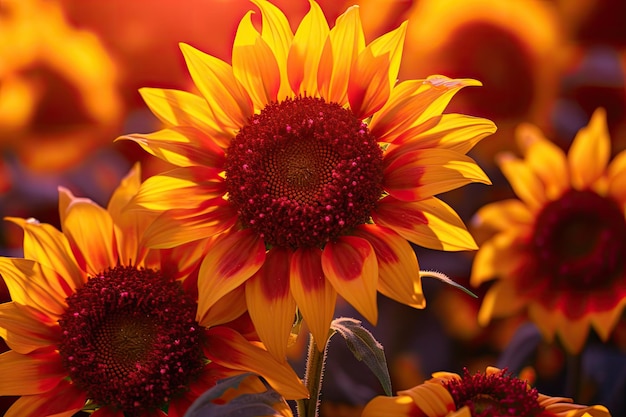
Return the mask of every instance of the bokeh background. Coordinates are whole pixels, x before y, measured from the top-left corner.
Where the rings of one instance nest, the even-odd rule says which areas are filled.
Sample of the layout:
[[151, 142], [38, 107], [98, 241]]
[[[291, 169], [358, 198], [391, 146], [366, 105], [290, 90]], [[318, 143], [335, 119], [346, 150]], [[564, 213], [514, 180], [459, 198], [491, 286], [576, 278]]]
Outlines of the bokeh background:
[[[229, 62], [232, 43], [239, 19], [255, 5], [245, 0], [0, 0], [0, 216], [32, 217], [58, 226], [57, 187], [61, 185], [105, 205], [114, 187], [135, 161], [142, 161], [145, 177], [167, 168], [129, 141], [113, 142], [122, 133], [155, 131], [158, 123], [143, 104], [136, 90], [142, 86], [193, 89], [177, 44], [183, 41]], [[626, 148], [626, 0], [319, 0], [320, 5], [331, 22], [350, 5], [359, 3], [367, 41], [410, 20], [399, 78], [405, 80], [436, 74], [482, 80], [484, 87], [461, 90], [447, 110], [490, 118], [498, 125], [498, 132], [478, 145], [471, 154], [494, 182], [492, 186], [471, 185], [442, 196], [469, 225], [476, 210], [486, 203], [514, 196], [493, 160], [498, 151], [516, 150], [514, 135], [519, 123], [533, 123], [562, 148], [567, 149], [577, 130], [586, 125], [594, 109], [605, 107], [614, 154]], [[475, 322], [484, 288], [475, 289], [478, 300], [435, 281], [424, 281], [428, 308], [417, 311], [381, 298], [379, 326], [370, 329], [385, 347], [395, 390], [422, 383], [434, 371], [478, 370], [494, 363], [527, 373], [544, 394], [564, 395], [566, 357], [558, 346], [544, 343], [524, 317], [495, 320], [485, 329]], [[626, 415], [626, 365], [626, 324], [620, 323], [608, 343], [592, 343], [584, 354], [587, 388], [578, 402], [606, 404], [615, 416]], [[340, 340], [332, 340], [322, 400], [324, 416], [358, 415], [359, 405], [382, 391], [374, 377], [343, 348]], [[416, 247], [421, 268], [441, 271], [467, 287], [473, 253], [441, 253]], [[0, 256], [21, 256], [22, 231], [7, 222], [0, 222]], [[271, 0], [283, 10], [295, 28], [310, 6], [306, 0]], [[291, 354], [295, 366], [301, 366], [303, 336]], [[347, 307], [339, 307], [336, 315], [359, 316]], [[9, 300], [6, 288], [0, 283], [0, 302]], [[1, 398], [1, 413], [13, 399]]]

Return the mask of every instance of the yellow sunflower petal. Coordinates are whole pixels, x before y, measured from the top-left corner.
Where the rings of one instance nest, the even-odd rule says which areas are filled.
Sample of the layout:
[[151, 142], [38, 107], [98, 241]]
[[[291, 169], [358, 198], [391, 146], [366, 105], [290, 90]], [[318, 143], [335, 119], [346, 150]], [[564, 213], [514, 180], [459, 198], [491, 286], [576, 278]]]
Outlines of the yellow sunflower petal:
[[568, 159], [572, 185], [575, 188], [581, 190], [587, 188], [603, 174], [607, 166], [610, 156], [610, 149], [611, 145], [606, 120], [606, 112], [602, 109], [597, 109], [593, 114], [588, 125], [580, 130], [573, 141], [568, 154]]
[[389, 97], [392, 88], [396, 81], [407, 25], [405, 21], [400, 27], [376, 39], [364, 50], [358, 55], [356, 63], [353, 67], [350, 76], [348, 88], [348, 96], [351, 110], [358, 118], [367, 118], [382, 107]]
[[218, 170], [210, 167], [198, 166], [178, 168], [153, 176], [147, 179], [143, 183], [131, 202], [132, 205], [137, 205], [146, 209], [160, 211], [176, 209], [196, 209], [204, 205], [207, 200], [219, 197], [225, 194], [226, 190], [223, 178], [219, 174]]
[[403, 147], [398, 147], [385, 155], [384, 177], [383, 186], [388, 193], [399, 200], [408, 201], [418, 200], [455, 189], [473, 182], [478, 182], [486, 184], [491, 184], [490, 180], [474, 160], [467, 156], [447, 149], [423, 149], [411, 152], [405, 153]]
[[204, 239], [226, 231], [236, 223], [237, 218], [235, 209], [222, 198], [215, 198], [206, 202], [206, 207], [199, 209], [175, 209], [166, 211], [159, 215], [149, 226], [144, 233], [142, 245], [148, 247], [156, 249], [171, 248], [187, 243]]
[[191, 93], [183, 91], [169, 89], [149, 88], [141, 88], [139, 92], [148, 107], [156, 117], [168, 126], [187, 126], [195, 128], [209, 135], [222, 147], [228, 147], [228, 142], [220, 128], [213, 120], [213, 116], [206, 102], [203, 98]]
[[43, 265], [55, 270], [59, 275], [63, 276], [72, 289], [74, 289], [82, 285], [85, 279], [83, 272], [79, 269], [67, 239], [59, 230], [48, 224], [38, 222], [33, 219], [26, 220], [18, 218], [9, 217], [5, 219], [10, 221], [21, 227], [24, 231], [24, 258], [34, 260]]
[[63, 380], [55, 387], [49, 391], [39, 395], [33, 395], [23, 396], [17, 399], [11, 406], [4, 415], [4, 417], [46, 416], [63, 417], [71, 417], [75, 415], [84, 407], [87, 400], [87, 394], [69, 381]]
[[13, 258], [0, 258], [0, 274], [4, 280], [13, 301], [31, 307], [52, 318], [58, 319], [67, 309], [66, 298], [73, 294], [73, 289], [65, 278], [56, 273], [53, 269], [45, 267], [32, 260]]
[[184, 43], [180, 47], [195, 85], [203, 95], [213, 116], [219, 125], [224, 127], [224, 129], [236, 131], [245, 124], [254, 111], [252, 102], [247, 92], [234, 75], [232, 67], [219, 59], [204, 53]]
[[340, 236], [336, 241], [327, 243], [323, 250], [321, 259], [323, 272], [337, 292], [372, 324], [377, 324], [378, 312], [376, 301], [378, 276], [378, 268], [376, 260], [376, 255], [370, 243], [363, 238], [352, 236]]
[[[559, 323], [557, 332], [562, 343], [567, 351], [576, 354], [581, 352], [589, 335], [590, 325], [589, 321], [591, 317], [587, 316], [583, 316], [580, 320], [572, 320], [568, 318], [562, 318]], [[562, 313], [556, 313], [560, 316]]]
[[408, 390], [399, 391], [399, 394], [408, 396], [412, 398], [414, 402], [425, 415], [434, 417], [441, 416], [445, 416], [450, 412], [456, 410], [453, 398], [445, 387], [437, 383], [426, 382]]
[[185, 167], [194, 165], [214, 167], [222, 167], [225, 157], [222, 147], [225, 141], [217, 141], [206, 133], [194, 127], [182, 126], [164, 129], [148, 134], [130, 134], [119, 137], [115, 140], [130, 140], [140, 145], [144, 150], [161, 159], [174, 165]]
[[477, 249], [476, 244], [458, 215], [452, 208], [442, 201], [434, 197], [415, 202], [404, 202], [388, 196], [379, 201], [378, 206], [372, 214], [375, 223], [390, 228], [409, 241], [428, 248], [448, 251], [471, 250]]
[[370, 126], [371, 131], [379, 141], [392, 142], [410, 128], [424, 122], [431, 117], [440, 116], [452, 97], [463, 87], [481, 85], [479, 81], [468, 79], [452, 79], [442, 76], [431, 76], [424, 80], [410, 80], [400, 83], [393, 89], [385, 106], [373, 116]]
[[626, 204], [626, 150], [616, 155], [611, 162], [607, 170], [608, 190], [608, 194], [614, 198], [614, 199], [622, 204]]
[[547, 197], [542, 183], [533, 170], [520, 159], [508, 153], [502, 153], [497, 158], [497, 162], [516, 195], [522, 200], [534, 211], [538, 210], [546, 201]]
[[204, 327], [211, 327], [230, 322], [236, 319], [246, 312], [247, 309], [245, 291], [245, 287], [243, 285], [231, 291], [223, 296], [210, 308], [201, 316], [198, 314], [197, 322]]
[[266, 257], [265, 243], [250, 228], [228, 234], [216, 241], [201, 263], [198, 280], [199, 298], [198, 309], [200, 316], [224, 295], [238, 287], [258, 271], [265, 261]]
[[390, 416], [403, 417], [410, 417], [416, 414], [416, 406], [412, 398], [408, 396], [398, 396], [394, 397], [378, 396], [368, 402], [362, 412], [360, 417], [386, 417]]
[[263, 21], [261, 35], [263, 39], [272, 50], [278, 64], [280, 72], [280, 89], [278, 95], [280, 100], [293, 95], [288, 82], [287, 71], [287, 60], [290, 47], [294, 37], [287, 19], [280, 9], [269, 2], [264, 0], [252, 0], [252, 2], [258, 6], [261, 12]]
[[277, 100], [278, 92], [280, 85], [280, 72], [273, 51], [253, 26], [251, 18], [252, 11], [249, 11], [241, 21], [237, 30], [233, 46], [232, 63], [234, 74], [249, 94], [256, 109], [262, 109], [268, 104]]
[[458, 114], [449, 113], [433, 117], [420, 124], [410, 128], [403, 133], [395, 137], [393, 141], [393, 145], [402, 145], [407, 152], [419, 149], [436, 148], [448, 149], [465, 155], [482, 139], [496, 131], [496, 127], [494, 123], [487, 119]]
[[334, 316], [337, 293], [331, 284], [327, 281], [323, 271], [321, 262], [322, 251], [316, 248], [298, 248], [292, 256], [290, 270], [290, 286], [292, 295], [295, 300], [302, 315], [307, 324], [319, 350], [324, 350], [329, 333], [330, 326]]
[[287, 399], [298, 399], [308, 397], [308, 391], [286, 360], [280, 361], [275, 358], [267, 351], [249, 342], [233, 329], [223, 326], [217, 326], [208, 330], [206, 348], [208, 359], [220, 365], [233, 369], [258, 374], [265, 378], [271, 386]]
[[568, 166], [566, 156], [562, 150], [553, 143], [545, 139], [535, 126], [527, 125], [521, 125], [516, 132], [519, 139], [524, 142], [525, 154], [525, 162], [541, 180], [545, 188], [546, 196], [550, 199], [554, 200], [570, 187]]
[[601, 312], [595, 312], [590, 317], [591, 323], [598, 334], [603, 341], [608, 341], [611, 335], [622, 315], [623, 310], [626, 303], [626, 299], [622, 299], [618, 304], [609, 310]]
[[296, 313], [296, 304], [290, 292], [290, 272], [291, 250], [276, 247], [269, 250], [264, 264], [245, 284], [246, 301], [251, 319], [260, 338], [271, 354], [278, 359], [285, 359], [288, 342]]
[[60, 340], [60, 328], [56, 320], [44, 314], [31, 307], [13, 302], [0, 304], [0, 335], [5, 341], [9, 348], [20, 354], [27, 354], [37, 349], [54, 345]]
[[527, 300], [518, 296], [518, 292], [511, 283], [503, 281], [498, 281], [491, 287], [483, 299], [478, 315], [478, 321], [481, 326], [487, 326], [492, 318], [506, 317], [518, 312], [526, 305]]
[[288, 78], [291, 88], [296, 94], [314, 96], [318, 95], [317, 82], [317, 71], [324, 44], [328, 36], [330, 30], [326, 19], [320, 7], [316, 2], [309, 0], [310, 9], [301, 22], [296, 31], [289, 53], [287, 61]]
[[483, 283], [501, 276], [507, 276], [523, 261], [522, 256], [522, 250], [520, 250], [520, 238], [518, 234], [512, 233], [500, 233], [483, 243], [475, 256], [472, 267], [470, 282], [472, 286], [478, 286]]
[[[89, 199], [75, 198], [66, 210], [63, 226], [63, 231], [68, 238], [71, 247], [76, 248], [74, 252], [79, 263], [84, 266], [87, 273], [94, 276], [108, 269], [116, 266], [118, 258], [117, 249], [114, 239], [114, 227], [110, 214], [104, 209]], [[69, 191], [61, 187], [59, 193], [69, 194]]]
[[488, 204], [482, 207], [477, 211], [472, 220], [472, 224], [478, 228], [487, 228], [499, 231], [511, 230], [511, 228], [531, 227], [534, 221], [534, 217], [525, 204], [519, 200], [515, 199], [508, 199]]
[[360, 18], [358, 6], [352, 6], [339, 16], [334, 27], [330, 31], [322, 52], [317, 75], [317, 82], [319, 93], [328, 102], [335, 102], [344, 106], [347, 102], [347, 92], [350, 73], [359, 53], [365, 48], [365, 40]]
[[10, 396], [33, 395], [44, 393], [52, 389], [67, 376], [67, 372], [64, 368], [60, 357], [58, 353], [53, 351], [34, 353], [27, 355], [23, 355], [12, 351], [8, 351], [0, 354], [0, 375], [12, 375], [12, 378], [0, 378], [0, 396]]
[[371, 224], [360, 226], [353, 231], [353, 235], [366, 239], [372, 246], [375, 252], [379, 270], [378, 290], [385, 295], [404, 304], [417, 308], [425, 308], [425, 299], [422, 291], [417, 257], [410, 244], [406, 240], [390, 229]]

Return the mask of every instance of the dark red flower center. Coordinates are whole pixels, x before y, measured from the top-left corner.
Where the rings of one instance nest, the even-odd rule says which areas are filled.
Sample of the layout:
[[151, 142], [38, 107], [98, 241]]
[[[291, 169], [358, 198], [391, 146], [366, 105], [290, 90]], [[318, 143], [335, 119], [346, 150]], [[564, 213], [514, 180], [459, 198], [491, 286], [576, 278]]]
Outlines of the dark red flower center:
[[526, 382], [509, 374], [504, 370], [490, 375], [478, 373], [471, 375], [468, 370], [464, 368], [464, 374], [460, 380], [451, 380], [444, 385], [453, 398], [457, 409], [466, 406], [470, 408], [472, 417], [536, 417], [543, 411], [538, 402], [538, 393], [536, 389], [529, 389]]
[[623, 275], [626, 249], [626, 222], [622, 211], [616, 202], [609, 198], [603, 197], [592, 191], [582, 191], [570, 190], [558, 199], [547, 204], [537, 217], [532, 243], [542, 267], [550, 271], [553, 278], [551, 283], [552, 289], [562, 289], [575, 288], [579, 290], [601, 289], [610, 287], [612, 282]]
[[60, 355], [72, 381], [87, 393], [88, 397], [99, 406], [107, 406], [123, 412], [127, 416], [136, 416], [164, 406], [175, 396], [180, 395], [199, 374], [204, 364], [201, 342], [201, 330], [195, 319], [197, 303], [184, 292], [180, 283], [167, 278], [157, 271], [118, 266], [88, 280], [86, 284], [67, 299], [68, 309], [59, 321], [62, 331], [62, 340], [59, 346]]
[[334, 103], [328, 103], [319, 98], [298, 97], [269, 105], [252, 118], [233, 140], [227, 152], [226, 167], [226, 180], [230, 202], [236, 206], [243, 226], [252, 228], [265, 239], [266, 244], [287, 247], [320, 247], [330, 240], [337, 238], [344, 231], [369, 220], [371, 211], [382, 194], [382, 151], [364, 123], [346, 109]]

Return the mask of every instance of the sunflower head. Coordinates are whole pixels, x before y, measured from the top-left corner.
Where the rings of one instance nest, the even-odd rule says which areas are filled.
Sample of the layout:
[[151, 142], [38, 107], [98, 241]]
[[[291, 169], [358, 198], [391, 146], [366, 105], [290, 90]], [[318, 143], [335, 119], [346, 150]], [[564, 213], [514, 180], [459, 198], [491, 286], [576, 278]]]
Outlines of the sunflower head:
[[366, 44], [358, 7], [350, 7], [330, 26], [317, 3], [311, 0], [310, 9], [294, 32], [282, 11], [265, 0], [254, 0], [263, 18], [260, 30], [252, 24], [251, 11], [241, 19], [234, 41], [230, 64], [184, 44], [180, 47], [199, 95], [181, 91], [147, 88], [140, 90], [149, 108], [167, 127], [155, 133], [125, 135], [156, 156], [178, 165], [176, 169], [147, 179], [132, 204], [159, 213], [159, 219], [146, 231], [145, 240], [150, 247], [169, 248], [213, 235], [218, 240], [202, 263], [199, 276], [200, 308], [203, 312], [227, 294], [244, 286], [247, 307], [263, 342], [279, 357], [283, 357], [297, 307], [317, 340], [326, 341], [338, 294], [343, 297], [372, 323], [377, 322], [377, 292], [419, 309], [424, 306], [417, 259], [409, 242], [446, 251], [476, 249], [475, 244], [458, 215], [434, 195], [474, 182], [490, 183], [488, 177], [466, 154], [479, 140], [496, 131], [492, 121], [443, 112], [453, 95], [463, 87], [481, 85], [476, 81], [435, 75], [422, 80], [397, 81], [407, 23]]

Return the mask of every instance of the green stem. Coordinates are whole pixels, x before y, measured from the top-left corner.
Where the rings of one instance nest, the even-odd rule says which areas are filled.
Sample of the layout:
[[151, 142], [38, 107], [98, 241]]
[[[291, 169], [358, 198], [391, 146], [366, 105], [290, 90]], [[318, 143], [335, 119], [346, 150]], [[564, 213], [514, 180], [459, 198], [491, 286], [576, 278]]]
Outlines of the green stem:
[[311, 398], [297, 401], [297, 407], [298, 417], [318, 417], [319, 397], [321, 390], [324, 368], [327, 350], [325, 345], [323, 350], [319, 351], [312, 335], [310, 335], [307, 356], [304, 381]]

